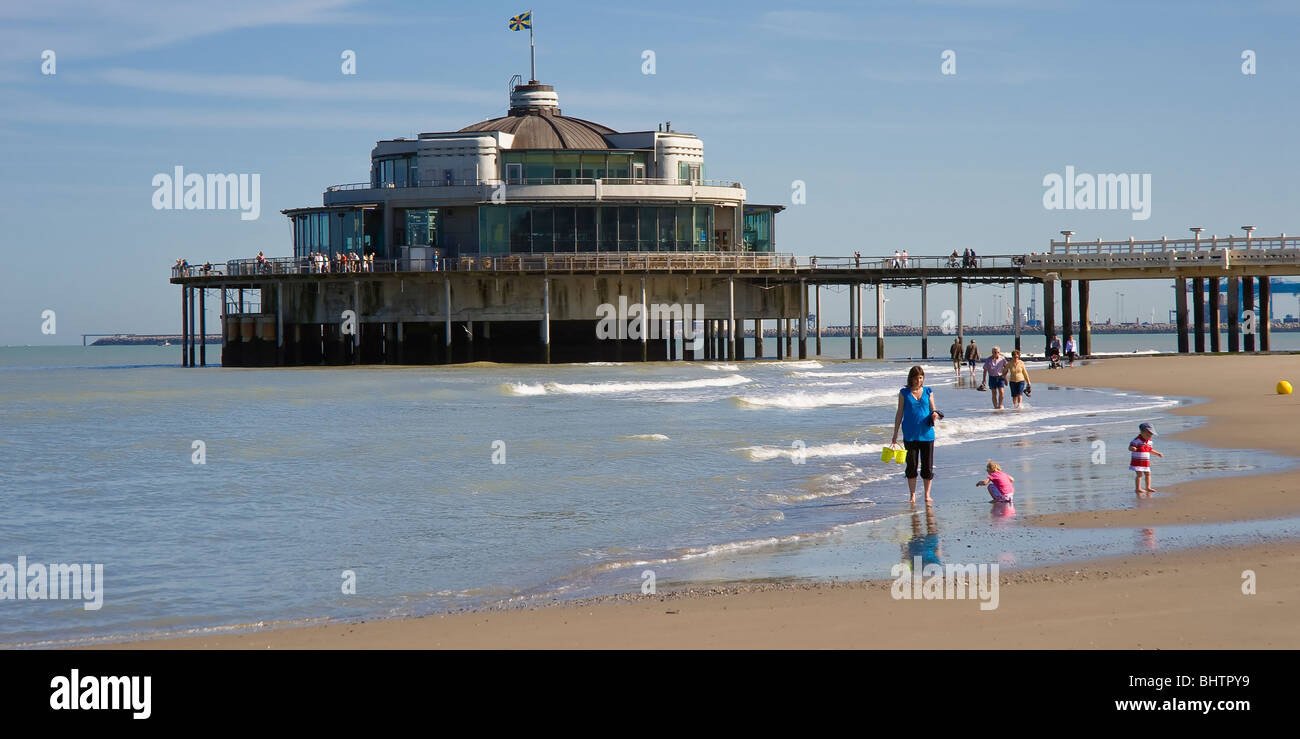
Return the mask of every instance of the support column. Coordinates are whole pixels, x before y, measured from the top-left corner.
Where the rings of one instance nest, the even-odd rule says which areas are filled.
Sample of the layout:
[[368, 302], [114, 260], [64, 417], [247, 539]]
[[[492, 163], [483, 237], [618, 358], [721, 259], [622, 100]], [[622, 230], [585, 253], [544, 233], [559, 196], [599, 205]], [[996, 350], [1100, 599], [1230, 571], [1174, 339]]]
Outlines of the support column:
[[820, 300], [820, 284], [815, 286], [815, 349], [817, 357], [822, 355], [822, 332]]
[[1216, 353], [1222, 351], [1220, 305], [1221, 291], [1219, 277], [1212, 277], [1209, 284], [1209, 314], [1208, 325], [1210, 345], [1210, 351]]
[[957, 298], [957, 324], [956, 329], [958, 338], [963, 346], [963, 357], [965, 352], [964, 329], [964, 295], [963, 282], [960, 278], [956, 280]]
[[199, 366], [206, 366], [206, 288], [199, 288], [199, 328], [198, 332], [199, 338]]
[[669, 361], [675, 361], [677, 358], [676, 333], [676, 322], [670, 315], [667, 321], [668, 357]]
[[1228, 277], [1227, 282], [1228, 295], [1227, 300], [1228, 324], [1228, 353], [1234, 353], [1240, 351], [1240, 279], [1236, 277]]
[[277, 362], [282, 365], [286, 363], [284, 333], [284, 316], [283, 283], [277, 281], [276, 288], [276, 301], [277, 323], [276, 331], [277, 343]]
[[855, 288], [857, 291], [857, 314], [856, 329], [857, 355], [859, 359], [864, 358], [863, 322], [862, 317], [864, 312], [862, 302], [862, 283], [855, 283]]
[[703, 321], [702, 329], [703, 335], [703, 359], [708, 360], [713, 359], [714, 342], [711, 318]]
[[[551, 361], [550, 311], [550, 282], [548, 277], [543, 279], [543, 314], [541, 328], [541, 341], [543, 345], [543, 362], [549, 364]], [[448, 337], [450, 337], [450, 284], [448, 279], [447, 284], [446, 300], [448, 313], [447, 324]]]
[[238, 292], [238, 303], [239, 313], [243, 314], [245, 310], [244, 295], [244, 289], [239, 287]]
[[848, 329], [849, 351], [849, 359], [857, 359], [856, 322], [856, 283], [849, 285], [849, 322]]
[[224, 286], [221, 290], [221, 307], [219, 312], [221, 343], [220, 342], [221, 351], [221, 355], [224, 359], [226, 340], [226, 318], [227, 296], [227, 290]]
[[1256, 349], [1256, 335], [1259, 329], [1261, 318], [1255, 310], [1255, 301], [1254, 280], [1252, 276], [1241, 277], [1242, 293], [1242, 310], [1255, 312], [1255, 319], [1252, 331], [1244, 333], [1244, 351], [1253, 353]]
[[1206, 348], [1205, 343], [1205, 311], [1204, 278], [1192, 278], [1193, 304], [1194, 347], [1195, 353], [1204, 353]]
[[799, 350], [799, 359], [807, 359], [807, 289], [806, 280], [800, 280], [799, 286], [800, 292], [800, 314], [798, 320]]
[[1259, 308], [1258, 306], [1259, 320], [1258, 324], [1260, 340], [1259, 351], [1270, 351], [1271, 339], [1271, 288], [1269, 276], [1258, 277]]
[[1090, 291], [1090, 282], [1086, 280], [1077, 280], [1079, 307], [1079, 334], [1078, 351], [1081, 356], [1089, 356], [1091, 352]]
[[761, 359], [763, 356], [763, 322], [762, 318], [754, 318], [755, 342], [755, 350], [754, 359]]
[[735, 346], [734, 361], [740, 361], [744, 359], [745, 339], [745, 321], [743, 317], [736, 320], [733, 324], [733, 333], [735, 337]]
[[881, 361], [885, 356], [884, 320], [883, 312], [884, 308], [883, 283], [878, 281], [876, 284], [876, 358]]
[[[735, 309], [734, 278], [728, 278], [728, 348], [729, 358], [734, 361], [737, 356], [736, 336], [737, 334]], [[741, 333], [743, 337], [743, 330]]]
[[[354, 350], [353, 364], [360, 364], [361, 358], [361, 334], [363, 326], [362, 314], [359, 291], [359, 280], [354, 281], [354, 310], [356, 314], [355, 325], [356, 329], [353, 335], [353, 343]], [[450, 341], [450, 330], [448, 329], [448, 341]], [[448, 317], [448, 328], [450, 323], [450, 318]]]
[[397, 359], [397, 364], [405, 364], [405, 351], [404, 328], [404, 322], [399, 321], [396, 325]]
[[[1021, 306], [1020, 277], [1014, 279], [1014, 315], [1013, 319], [1014, 347], [1017, 350], [1022, 350], [1021, 329]], [[1081, 312], [1083, 316], [1087, 315], [1086, 305], [1087, 287], [1086, 281], [1079, 281], [1080, 290]], [[1085, 350], [1081, 346], [1081, 353]]]
[[1072, 281], [1068, 280], [1061, 280], [1061, 287], [1062, 342], [1062, 350], [1064, 351], [1065, 344], [1073, 337], [1072, 292]]
[[189, 322], [189, 288], [182, 284], [182, 333], [181, 331], [182, 363], [182, 367], [189, 367], [189, 362], [188, 349], [190, 329]]
[[1055, 323], [1055, 282], [1051, 280], [1046, 280], [1043, 282], [1044, 304], [1042, 315], [1042, 320], [1045, 339], [1045, 346], [1050, 343], [1056, 332]]
[[1175, 278], [1175, 303], [1177, 334], [1177, 353], [1188, 353], [1189, 349], [1188, 324], [1187, 278]]
[[921, 352], [923, 360], [928, 359], [928, 330], [927, 307], [927, 283], [926, 279], [922, 278], [921, 283]]
[[776, 346], [777, 348], [776, 357], [779, 361], [785, 359], [784, 343], [783, 338], [783, 329], [784, 319], [778, 317], [776, 320]]
[[189, 366], [192, 367], [196, 366], [196, 348], [195, 344], [196, 322], [195, 300], [193, 288], [186, 288], [190, 290], [189, 303]]

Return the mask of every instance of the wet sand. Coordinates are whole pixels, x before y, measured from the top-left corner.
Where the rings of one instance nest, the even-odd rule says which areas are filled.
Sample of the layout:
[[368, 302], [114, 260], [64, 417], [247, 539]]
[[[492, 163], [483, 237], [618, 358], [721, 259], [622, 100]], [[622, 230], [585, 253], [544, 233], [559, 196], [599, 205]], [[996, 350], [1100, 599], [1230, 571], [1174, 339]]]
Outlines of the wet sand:
[[[894, 600], [890, 581], [808, 584], [750, 584], [656, 595], [616, 597], [523, 610], [483, 611], [399, 620], [328, 624], [236, 634], [154, 640], [124, 645], [133, 648], [333, 649], [346, 648], [777, 648], [1299, 648], [1300, 634], [1295, 617], [1300, 601], [1300, 542], [1289, 541], [1238, 548], [1148, 553], [1002, 574], [996, 610], [982, 611], [976, 600]], [[1175, 438], [1218, 447], [1265, 450], [1300, 457], [1300, 395], [1277, 396], [1273, 386], [1281, 378], [1300, 386], [1300, 356], [1116, 357], [1065, 370], [1032, 372], [1033, 383], [1087, 386], [1206, 398], [1210, 402], [1174, 409], [1177, 414], [1208, 417], [1208, 423]], [[1267, 519], [1300, 514], [1300, 472], [1190, 482], [1165, 488], [1143, 508], [1047, 515], [1026, 519], [1044, 526], [1104, 527]], [[1257, 594], [1243, 594], [1244, 571], [1253, 571]], [[1158, 458], [1153, 482], [1160, 489]]]

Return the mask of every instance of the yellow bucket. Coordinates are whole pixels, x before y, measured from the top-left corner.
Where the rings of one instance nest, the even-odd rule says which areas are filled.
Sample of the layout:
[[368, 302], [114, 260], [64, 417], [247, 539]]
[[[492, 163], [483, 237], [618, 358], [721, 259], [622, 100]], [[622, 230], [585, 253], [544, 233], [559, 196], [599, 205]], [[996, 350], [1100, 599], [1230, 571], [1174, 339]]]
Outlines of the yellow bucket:
[[896, 451], [896, 450], [888, 446], [882, 449], [881, 456], [881, 462], [892, 462]]
[[906, 463], [907, 452], [906, 448], [900, 448], [893, 450], [893, 459], [895, 463], [902, 464]]

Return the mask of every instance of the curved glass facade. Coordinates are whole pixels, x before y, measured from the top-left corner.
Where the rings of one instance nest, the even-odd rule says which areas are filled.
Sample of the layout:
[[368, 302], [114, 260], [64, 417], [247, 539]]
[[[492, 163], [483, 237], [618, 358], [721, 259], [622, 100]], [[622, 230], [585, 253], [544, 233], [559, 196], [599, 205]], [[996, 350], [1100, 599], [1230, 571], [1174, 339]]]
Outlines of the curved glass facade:
[[509, 205], [511, 206], [479, 206], [479, 254], [619, 251], [705, 251], [713, 248], [713, 206], [602, 205]]

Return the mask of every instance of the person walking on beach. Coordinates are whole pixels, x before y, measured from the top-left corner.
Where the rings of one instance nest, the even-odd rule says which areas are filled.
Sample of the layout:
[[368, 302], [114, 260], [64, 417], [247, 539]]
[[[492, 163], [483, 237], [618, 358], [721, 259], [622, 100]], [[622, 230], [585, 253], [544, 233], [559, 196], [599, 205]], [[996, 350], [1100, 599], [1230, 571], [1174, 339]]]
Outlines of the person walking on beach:
[[1066, 340], [1065, 347], [1065, 357], [1067, 358], [1069, 367], [1073, 367], [1075, 360], [1077, 356], [1075, 339], [1071, 337]]
[[950, 348], [950, 356], [953, 363], [956, 379], [960, 381], [960, 376], [963, 360], [963, 349], [960, 337], [955, 337], [952, 345]]
[[993, 503], [1011, 503], [1014, 493], [1014, 478], [1002, 471], [1000, 465], [990, 459], [986, 465], [986, 478], [977, 482], [977, 487], [986, 485]]
[[973, 337], [965, 351], [965, 358], [967, 362], [969, 370], [969, 378], [973, 382], [973, 372], [976, 365], [980, 360], [980, 352]]
[[994, 409], [1002, 409], [1003, 405], [1006, 381], [1005, 374], [1007, 363], [1007, 358], [1001, 355], [999, 347], [994, 346], [989, 357], [984, 361], [981, 388], [987, 385], [991, 395]]
[[1152, 454], [1159, 457], [1164, 457], [1161, 453], [1153, 449], [1151, 439], [1157, 434], [1150, 423], [1141, 423], [1139, 435], [1130, 442], [1129, 449], [1132, 454], [1131, 458], [1130, 469], [1135, 472], [1135, 493], [1140, 495], [1144, 492], [1151, 493], [1157, 490], [1151, 486], [1150, 473], [1150, 458]]
[[908, 373], [907, 386], [900, 390], [891, 445], [898, 443], [900, 427], [903, 433], [903, 441], [907, 454], [905, 475], [908, 482], [910, 503], [915, 503], [916, 481], [918, 474], [924, 481], [925, 502], [930, 504], [933, 475], [933, 452], [935, 436], [934, 420], [943, 417], [935, 410], [932, 389], [924, 386], [924, 370], [919, 366], [913, 366]]
[[1026, 366], [1021, 358], [1020, 350], [1013, 350], [1011, 357], [1006, 366], [1005, 375], [1013, 403], [1014, 408], [1020, 408], [1022, 400], [1022, 395], [1028, 395], [1030, 391], [1030, 384]]

